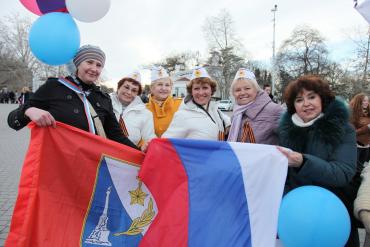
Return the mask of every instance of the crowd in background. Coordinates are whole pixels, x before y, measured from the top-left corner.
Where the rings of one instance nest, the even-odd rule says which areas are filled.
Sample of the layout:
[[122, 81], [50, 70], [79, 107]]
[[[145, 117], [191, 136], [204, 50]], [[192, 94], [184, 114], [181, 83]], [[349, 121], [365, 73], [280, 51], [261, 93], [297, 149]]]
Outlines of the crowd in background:
[[3, 104], [24, 104], [24, 102], [29, 96], [32, 93], [29, 87], [23, 87], [20, 91], [19, 93], [18, 90], [12, 91], [8, 91], [8, 89], [6, 88], [1, 89], [0, 92], [0, 103]]

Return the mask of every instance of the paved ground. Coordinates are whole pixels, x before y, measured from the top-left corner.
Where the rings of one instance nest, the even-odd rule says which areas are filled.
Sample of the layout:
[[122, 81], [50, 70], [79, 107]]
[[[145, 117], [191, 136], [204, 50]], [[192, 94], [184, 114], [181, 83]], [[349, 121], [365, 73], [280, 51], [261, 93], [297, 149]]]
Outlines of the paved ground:
[[[16, 105], [10, 105], [0, 104], [0, 156], [2, 160], [0, 164], [0, 247], [4, 245], [5, 240], [9, 231], [10, 221], [17, 193], [20, 174], [23, 161], [28, 144], [30, 135], [29, 129], [25, 128], [17, 132], [9, 128], [7, 124], [7, 116], [9, 112], [17, 107]], [[362, 229], [360, 233], [362, 244], [364, 240], [364, 231]], [[231, 111], [226, 114], [231, 115]]]
[[9, 128], [7, 124], [7, 116], [9, 112], [17, 107], [17, 105], [12, 105], [0, 104], [0, 155], [1, 159], [0, 168], [0, 245], [2, 247], [9, 231], [10, 219], [13, 211], [13, 207], [15, 202], [21, 169], [23, 161], [29, 140], [29, 130], [25, 128], [17, 132]]

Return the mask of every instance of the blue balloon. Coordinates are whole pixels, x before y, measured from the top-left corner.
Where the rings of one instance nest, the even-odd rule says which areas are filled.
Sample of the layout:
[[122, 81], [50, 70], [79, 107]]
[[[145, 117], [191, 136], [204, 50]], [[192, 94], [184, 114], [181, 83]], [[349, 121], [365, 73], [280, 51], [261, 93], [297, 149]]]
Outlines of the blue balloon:
[[347, 209], [339, 198], [331, 192], [323, 188], [315, 186], [304, 186], [293, 190], [284, 197], [280, 208], [278, 226], [278, 235], [284, 247], [343, 247], [347, 241], [350, 233], [350, 218]]
[[60, 65], [69, 62], [75, 54], [80, 46], [80, 33], [76, 24], [71, 15], [66, 13], [53, 12], [41, 16], [34, 22], [30, 30], [29, 37], [29, 43], [32, 53], [41, 61], [50, 65]]

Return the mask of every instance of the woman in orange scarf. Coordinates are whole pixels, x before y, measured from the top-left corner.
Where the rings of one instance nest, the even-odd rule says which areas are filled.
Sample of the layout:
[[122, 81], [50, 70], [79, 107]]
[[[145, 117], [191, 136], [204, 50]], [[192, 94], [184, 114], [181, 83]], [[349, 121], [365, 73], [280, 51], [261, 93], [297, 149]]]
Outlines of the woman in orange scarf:
[[151, 94], [149, 98], [149, 102], [147, 104], [147, 108], [153, 113], [154, 127], [156, 136], [159, 137], [166, 131], [171, 122], [175, 112], [177, 111], [181, 103], [182, 99], [175, 99], [171, 96], [172, 88], [173, 84], [171, 79], [163, 67], [153, 67], [151, 70], [151, 87], [150, 85]]

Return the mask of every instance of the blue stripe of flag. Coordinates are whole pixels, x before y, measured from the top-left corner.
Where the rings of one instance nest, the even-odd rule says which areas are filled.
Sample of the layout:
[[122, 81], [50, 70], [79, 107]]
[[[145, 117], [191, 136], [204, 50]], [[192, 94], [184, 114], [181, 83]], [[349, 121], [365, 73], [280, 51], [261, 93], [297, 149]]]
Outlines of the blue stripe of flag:
[[188, 246], [219, 246], [217, 247], [230, 246], [236, 247], [240, 246], [245, 247], [251, 246], [251, 234], [247, 201], [245, 193], [242, 172], [237, 158], [227, 142], [204, 141], [200, 141], [177, 139], [170, 139], [176, 150], [182, 162], [188, 177], [189, 189], [189, 215], [189, 239]]

